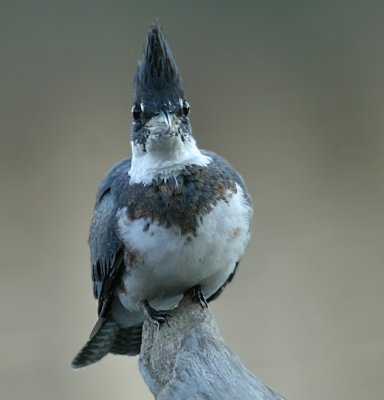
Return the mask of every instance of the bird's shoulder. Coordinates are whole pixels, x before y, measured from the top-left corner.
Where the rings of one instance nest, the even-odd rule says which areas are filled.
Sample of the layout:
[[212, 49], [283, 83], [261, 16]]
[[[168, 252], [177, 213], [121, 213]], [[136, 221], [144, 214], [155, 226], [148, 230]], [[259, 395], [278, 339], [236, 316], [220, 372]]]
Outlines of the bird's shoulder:
[[208, 164], [208, 168], [210, 168], [214, 170], [213, 174], [229, 177], [238, 185], [240, 186], [243, 192], [245, 197], [248, 204], [251, 205], [251, 201], [244, 180], [241, 175], [226, 159], [214, 152], [206, 150], [201, 150], [202, 154], [211, 158], [212, 162]]
[[130, 179], [129, 172], [131, 165], [131, 158], [125, 158], [114, 164], [106, 174], [104, 178], [100, 184], [96, 196], [96, 206], [101, 202], [106, 193], [112, 192], [115, 195], [118, 190], [125, 187], [128, 188]]

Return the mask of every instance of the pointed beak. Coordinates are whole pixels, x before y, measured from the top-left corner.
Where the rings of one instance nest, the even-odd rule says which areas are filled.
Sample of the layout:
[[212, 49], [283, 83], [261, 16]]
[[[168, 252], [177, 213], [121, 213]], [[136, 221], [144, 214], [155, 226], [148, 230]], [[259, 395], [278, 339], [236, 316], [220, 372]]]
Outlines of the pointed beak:
[[165, 111], [161, 111], [159, 114], [155, 115], [147, 122], [146, 127], [151, 135], [157, 136], [168, 137], [172, 136], [175, 132], [175, 123], [174, 116]]

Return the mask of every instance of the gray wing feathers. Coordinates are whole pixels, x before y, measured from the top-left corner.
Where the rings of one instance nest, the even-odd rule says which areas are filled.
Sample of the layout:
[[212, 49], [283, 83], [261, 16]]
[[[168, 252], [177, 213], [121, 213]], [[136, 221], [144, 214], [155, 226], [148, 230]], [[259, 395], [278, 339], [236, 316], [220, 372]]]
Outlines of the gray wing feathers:
[[129, 182], [130, 159], [124, 159], [112, 167], [100, 185], [97, 195], [94, 213], [91, 224], [88, 243], [90, 247], [94, 295], [99, 301], [99, 319], [95, 326], [88, 341], [72, 361], [72, 368], [81, 368], [98, 361], [110, 352], [120, 354], [139, 354], [141, 343], [141, 325], [122, 329], [117, 322], [110, 316], [110, 305], [113, 299], [113, 286], [118, 275], [120, 266], [123, 265], [122, 254], [122, 243], [118, 236], [116, 229], [116, 213], [119, 208], [125, 206]]
[[103, 197], [101, 201], [96, 205], [91, 225], [89, 239], [90, 252], [91, 254], [92, 275], [94, 286], [94, 296], [99, 299], [102, 283], [105, 278], [109, 273], [115, 261], [116, 255], [121, 245], [120, 241], [116, 234], [115, 227], [115, 219], [116, 209], [112, 195], [109, 191]]
[[129, 177], [128, 173], [130, 166], [130, 159], [124, 159], [112, 167], [100, 185], [96, 198], [96, 203], [94, 213], [91, 224], [88, 243], [90, 247], [92, 271], [92, 275], [94, 286], [94, 296], [99, 299], [103, 281], [111, 272], [115, 264], [117, 255], [122, 244], [117, 234], [116, 227], [116, 213], [119, 207], [124, 205], [121, 198], [120, 193], [124, 191], [124, 186], [129, 184]]

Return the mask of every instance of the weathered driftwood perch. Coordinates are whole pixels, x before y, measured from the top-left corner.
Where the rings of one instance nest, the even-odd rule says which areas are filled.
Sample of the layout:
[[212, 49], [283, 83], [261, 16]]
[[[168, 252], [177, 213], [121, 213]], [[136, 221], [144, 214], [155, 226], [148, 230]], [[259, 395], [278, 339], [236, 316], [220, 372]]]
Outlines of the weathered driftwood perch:
[[169, 321], [169, 326], [165, 323], [158, 329], [156, 325], [148, 321], [144, 323], [142, 348], [139, 360], [139, 366], [144, 379], [156, 400], [189, 400], [194, 399], [217, 400], [228, 399], [251, 400], [285, 400], [282, 396], [274, 392], [248, 371], [241, 363], [238, 357], [228, 349], [219, 333], [218, 327], [212, 315], [208, 309], [202, 309], [199, 303], [194, 302], [190, 295], [186, 295], [178, 307], [169, 313], [173, 316]]

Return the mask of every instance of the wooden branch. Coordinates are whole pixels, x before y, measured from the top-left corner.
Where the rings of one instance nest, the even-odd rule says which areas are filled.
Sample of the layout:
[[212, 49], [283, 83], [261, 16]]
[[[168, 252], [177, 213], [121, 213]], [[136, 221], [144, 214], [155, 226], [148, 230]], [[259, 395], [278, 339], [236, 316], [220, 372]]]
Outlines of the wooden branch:
[[282, 396], [274, 392], [246, 369], [241, 363], [238, 357], [228, 349], [219, 333], [218, 327], [210, 311], [201, 307], [199, 303], [193, 302], [192, 298], [188, 293], [178, 307], [170, 312], [172, 316], [168, 324], [164, 324], [159, 328], [153, 323], [146, 321], [143, 328], [143, 339], [139, 363], [140, 370], [147, 385], [157, 400], [190, 400], [194, 399], [219, 400], [228, 399], [251, 400], [285, 400]]

